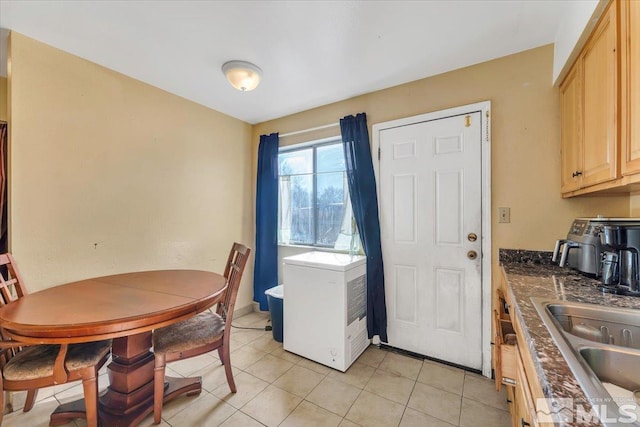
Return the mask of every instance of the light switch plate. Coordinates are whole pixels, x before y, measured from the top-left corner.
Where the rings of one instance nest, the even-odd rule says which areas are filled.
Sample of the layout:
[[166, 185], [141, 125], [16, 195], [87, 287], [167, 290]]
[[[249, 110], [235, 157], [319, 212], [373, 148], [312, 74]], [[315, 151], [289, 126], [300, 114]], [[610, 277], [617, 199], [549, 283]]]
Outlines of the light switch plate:
[[510, 223], [510, 208], [508, 207], [499, 207], [498, 210], [498, 222], [501, 223]]

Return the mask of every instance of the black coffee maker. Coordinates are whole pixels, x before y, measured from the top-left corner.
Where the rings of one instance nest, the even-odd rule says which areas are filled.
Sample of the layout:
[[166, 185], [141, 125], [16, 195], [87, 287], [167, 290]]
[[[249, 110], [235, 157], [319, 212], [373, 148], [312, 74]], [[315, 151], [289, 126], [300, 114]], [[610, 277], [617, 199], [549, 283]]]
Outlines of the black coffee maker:
[[640, 249], [640, 225], [603, 225], [600, 236], [603, 249], [601, 263], [601, 274], [603, 290], [615, 293], [629, 295], [640, 295], [640, 271], [638, 266]]

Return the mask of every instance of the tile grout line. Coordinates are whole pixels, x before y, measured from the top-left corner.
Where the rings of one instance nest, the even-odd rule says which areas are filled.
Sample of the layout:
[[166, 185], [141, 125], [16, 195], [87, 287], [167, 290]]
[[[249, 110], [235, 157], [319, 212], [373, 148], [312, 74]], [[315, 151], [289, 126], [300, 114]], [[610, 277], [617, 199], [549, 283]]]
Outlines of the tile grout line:
[[417, 382], [417, 378], [419, 378], [421, 372], [424, 367], [424, 363], [418, 374], [418, 376], [414, 382], [410, 393], [406, 403], [404, 407], [398, 426], [399, 425], [401, 424], [403, 419], [406, 412], [409, 407], [408, 405], [411, 399], [411, 397], [415, 389]]
[[[349, 408], [346, 412], [344, 417], [342, 418], [355, 424], [358, 424], [354, 422], [356, 421], [352, 421], [346, 418], [348, 414], [362, 394], [363, 390], [364, 392], [367, 384], [368, 385], [375, 372], [378, 368], [374, 368], [374, 372], [370, 378], [367, 381], [363, 387], [358, 394], [358, 395], [351, 404]], [[378, 365], [378, 367], [379, 367], [387, 356], [387, 354], [385, 354], [385, 355], [382, 359]], [[371, 393], [373, 394], [377, 396], [375, 393]], [[385, 398], [381, 396], [380, 396], [378, 397]]]
[[[278, 389], [298, 397], [300, 397], [286, 390], [284, 390], [274, 384], [277, 380], [283, 376], [293, 368], [293, 367], [298, 365], [298, 363], [294, 363], [287, 361], [287, 362], [292, 363], [292, 366], [284, 372], [272, 382], [269, 384], [272, 385]], [[285, 417], [282, 421], [278, 423], [278, 426], [282, 425], [295, 411], [301, 404], [305, 400], [304, 396], [298, 403]], [[285, 360], [286, 361], [285, 359], [281, 359], [281, 360]], [[276, 357], [278, 356], [274, 356], [272, 357]]]
[[[471, 400], [489, 408], [506, 412], [510, 412], [511, 411], [507, 408], [505, 409], [496, 407], [492, 405], [473, 397], [465, 396], [464, 395], [464, 387], [466, 384], [466, 380], [467, 374], [472, 375], [474, 374], [470, 373], [466, 373], [465, 371], [465, 380], [463, 384], [463, 393], [462, 395], [464, 399], [466, 399]], [[502, 392], [495, 392], [500, 394]], [[483, 380], [486, 377], [482, 377]], [[505, 404], [506, 402], [506, 396], [505, 398]]]
[[[378, 371], [404, 378], [411, 379], [413, 383], [406, 402], [403, 406], [398, 423], [399, 426], [406, 415], [408, 406], [412, 396], [416, 389], [418, 382], [437, 389], [449, 392], [447, 389], [418, 381], [426, 365], [423, 361], [417, 376], [415, 379], [399, 375], [395, 372], [379, 368], [383, 363], [391, 352], [387, 351], [375, 367], [366, 363], [362, 363], [363, 366], [373, 369], [373, 373], [368, 377], [361, 387], [357, 386], [352, 383], [330, 376], [335, 371], [330, 369], [324, 373], [319, 372], [300, 364], [305, 360], [310, 359], [301, 358], [295, 361], [280, 357], [283, 354], [275, 355], [274, 353], [284, 349], [281, 344], [268, 351], [264, 350], [268, 344], [266, 338], [272, 335], [267, 332], [256, 334], [256, 337], [246, 342], [235, 341], [237, 346], [234, 350], [235, 351], [247, 346], [252, 350], [258, 351], [264, 353], [264, 356], [248, 365], [247, 369], [264, 359], [266, 355], [270, 355], [274, 358], [288, 362], [292, 365], [281, 373], [272, 381], [266, 381], [267, 387], [270, 385], [277, 389], [290, 394], [300, 399], [300, 400], [278, 425], [282, 425], [305, 401], [316, 407], [335, 415], [340, 418], [339, 423], [348, 422], [353, 422], [346, 417], [354, 407], [356, 402], [363, 396], [363, 392], [366, 391], [377, 397], [394, 404], [400, 404], [396, 401], [392, 400], [366, 389], [372, 382], [375, 376]], [[344, 417], [306, 399], [328, 378], [356, 388], [358, 392], [354, 399], [346, 410]], [[309, 370], [321, 376], [320, 381], [302, 396], [276, 386], [275, 382], [292, 370], [296, 366]], [[459, 397], [460, 403], [457, 426], [462, 424], [463, 406], [465, 399], [471, 401], [488, 409], [509, 413], [509, 410], [498, 406], [496, 400], [496, 405], [486, 403], [476, 397], [481, 395], [465, 396], [471, 384], [467, 384], [467, 379], [479, 379], [483, 380], [486, 378], [476, 378], [477, 374], [464, 371], [463, 382]], [[264, 388], [260, 391], [247, 402], [244, 403], [241, 407], [237, 408], [230, 404], [225, 400], [217, 397], [213, 392], [203, 388], [202, 390], [207, 393], [225, 403], [235, 410], [220, 422], [225, 423], [238, 412], [261, 425], [266, 425], [242, 410], [249, 402], [258, 397], [264, 392]], [[212, 355], [213, 360], [209, 363], [186, 376], [190, 376], [204, 369], [213, 366], [219, 359]], [[232, 364], [236, 375], [243, 373], [263, 381], [262, 379], [243, 369], [238, 368]], [[57, 403], [61, 404], [60, 395], [66, 390], [62, 390], [51, 395]], [[72, 420], [70, 426], [79, 427], [78, 420]], [[172, 418], [189, 407], [188, 405], [172, 415]], [[356, 377], [349, 377], [357, 379], [362, 378], [361, 372], [358, 372]], [[163, 421], [170, 426], [174, 425], [163, 417]], [[372, 359], [374, 364], [378, 356], [376, 353]], [[432, 415], [418, 410], [418, 412], [431, 417]], [[197, 397], [194, 401], [198, 400], [207, 395], [202, 395]], [[446, 364], [434, 363], [438, 366], [447, 366]], [[177, 372], [178, 376], [185, 377], [185, 376]], [[482, 392], [484, 388], [479, 388], [478, 391]], [[474, 384], [474, 389], [478, 387]]]

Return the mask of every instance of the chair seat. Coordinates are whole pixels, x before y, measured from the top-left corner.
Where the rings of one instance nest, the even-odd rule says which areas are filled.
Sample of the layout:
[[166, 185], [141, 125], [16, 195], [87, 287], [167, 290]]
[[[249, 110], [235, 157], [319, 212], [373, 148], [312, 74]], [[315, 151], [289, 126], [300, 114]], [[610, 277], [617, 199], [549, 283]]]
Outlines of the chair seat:
[[[237, 293], [245, 266], [251, 249], [235, 241], [229, 254], [224, 273], [227, 284], [225, 289], [219, 296], [215, 313], [209, 310], [178, 323], [154, 330], [152, 335], [154, 358], [154, 424], [160, 424], [163, 404], [172, 393], [165, 391], [165, 376], [167, 363], [182, 360], [216, 350], [224, 367], [226, 378], [232, 393], [236, 393], [237, 389], [234, 381], [230, 358], [229, 343], [229, 337]], [[195, 389], [186, 390], [188, 395], [200, 393], [203, 387], [199, 384]]]
[[218, 314], [210, 312], [203, 312], [189, 319], [155, 330], [153, 334], [153, 351], [158, 354], [163, 353], [168, 353], [179, 352], [212, 343], [220, 339], [224, 333], [225, 321]]
[[[3, 371], [3, 375], [6, 380], [13, 381], [29, 380], [48, 377], [53, 375], [55, 359], [60, 349], [60, 345], [37, 345], [35, 346], [27, 347], [22, 351], [18, 353], [8, 362]], [[111, 346], [111, 340], [70, 345], [65, 360], [65, 366], [68, 371], [74, 371], [83, 368], [97, 365], [102, 358], [109, 353]]]

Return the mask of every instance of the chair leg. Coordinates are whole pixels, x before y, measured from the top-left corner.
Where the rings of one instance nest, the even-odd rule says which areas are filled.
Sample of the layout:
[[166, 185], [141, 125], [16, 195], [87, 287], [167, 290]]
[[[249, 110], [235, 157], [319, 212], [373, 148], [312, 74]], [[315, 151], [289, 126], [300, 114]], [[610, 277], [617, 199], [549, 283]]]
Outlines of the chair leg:
[[93, 368], [87, 368], [88, 372], [83, 373], [82, 380], [84, 395], [87, 427], [98, 427], [98, 392], [97, 371]]
[[224, 345], [219, 348], [220, 354], [224, 364], [227, 381], [229, 385], [230, 389], [232, 393], [236, 393], [237, 391], [233, 376], [231, 362], [230, 364], [229, 345]]
[[224, 365], [225, 363], [223, 351], [223, 347], [219, 347], [218, 350], [219, 359], [220, 359], [222, 364]]
[[164, 395], [165, 370], [166, 366], [166, 361], [165, 354], [155, 354], [154, 367], [154, 424], [159, 424], [161, 420], [162, 411]]
[[37, 395], [38, 389], [31, 389], [33, 390], [28, 390], [26, 399], [25, 404], [23, 410], [23, 412], [27, 412], [31, 410], [34, 406]]

